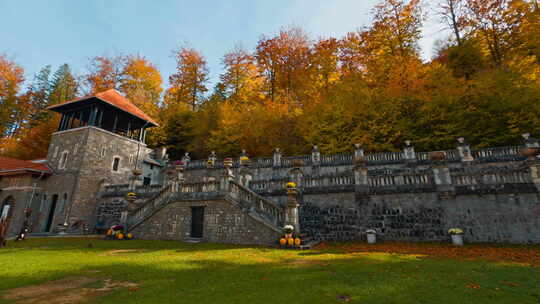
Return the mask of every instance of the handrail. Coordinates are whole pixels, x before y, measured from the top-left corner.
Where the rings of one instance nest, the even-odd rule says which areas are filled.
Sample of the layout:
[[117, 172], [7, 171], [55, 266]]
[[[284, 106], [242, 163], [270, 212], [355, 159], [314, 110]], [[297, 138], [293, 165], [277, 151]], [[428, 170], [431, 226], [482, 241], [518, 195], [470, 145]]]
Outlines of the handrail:
[[258, 214], [262, 215], [273, 223], [274, 225], [279, 227], [285, 219], [285, 213], [282, 207], [274, 202], [263, 197], [257, 194], [251, 190], [233, 181], [230, 181], [229, 186], [229, 195], [233, 198], [242, 202], [243, 203], [248, 203], [244, 207], [251, 210], [256, 210]]

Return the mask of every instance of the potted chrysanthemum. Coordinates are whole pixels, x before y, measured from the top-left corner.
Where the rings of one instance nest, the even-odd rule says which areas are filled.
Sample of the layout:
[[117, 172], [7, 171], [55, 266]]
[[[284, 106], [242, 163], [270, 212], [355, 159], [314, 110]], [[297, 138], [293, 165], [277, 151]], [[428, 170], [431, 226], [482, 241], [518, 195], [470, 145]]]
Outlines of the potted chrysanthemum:
[[286, 225], [283, 227], [283, 231], [285, 235], [286, 240], [287, 239], [292, 238], [292, 234], [294, 230], [294, 226], [290, 225]]
[[240, 164], [243, 165], [248, 165], [250, 161], [249, 157], [244, 155], [245, 156], [241, 156], [239, 160], [240, 160]]
[[297, 184], [294, 182], [290, 182], [286, 183], [286, 189], [288, 194], [296, 194], [297, 190]]
[[223, 164], [225, 168], [231, 168], [233, 165], [233, 159], [231, 158], [226, 158], [223, 160]]
[[368, 244], [375, 244], [376, 242], [376, 230], [372, 229], [367, 229], [366, 232], [367, 240]]
[[463, 236], [464, 232], [462, 229], [458, 228], [452, 228], [448, 230], [449, 235], [450, 234], [452, 241], [453, 244], [457, 246], [463, 246], [464, 242], [463, 241]]

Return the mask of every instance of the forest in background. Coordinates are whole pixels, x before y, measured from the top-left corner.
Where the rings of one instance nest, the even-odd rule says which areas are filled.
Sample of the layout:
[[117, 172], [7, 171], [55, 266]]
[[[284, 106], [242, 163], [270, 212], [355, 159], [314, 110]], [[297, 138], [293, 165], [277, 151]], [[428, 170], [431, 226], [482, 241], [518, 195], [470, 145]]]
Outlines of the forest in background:
[[[75, 76], [67, 63], [54, 71], [50, 65], [43, 67], [32, 80], [25, 81], [23, 69], [6, 54], [0, 54], [0, 155], [29, 159], [45, 157], [52, 132], [56, 131], [58, 116], [44, 108], [51, 105], [114, 87], [161, 124], [150, 130], [147, 142], [150, 147], [167, 146], [172, 159], [178, 159], [188, 150], [193, 158], [206, 158], [212, 149], [220, 156], [237, 156], [243, 148], [252, 156], [267, 156], [278, 146], [286, 155], [307, 154], [316, 143], [323, 154], [350, 151], [353, 143], [361, 143], [367, 151], [398, 151], [406, 140], [412, 140], [418, 151], [455, 148], [457, 137], [463, 136], [475, 147], [510, 145], [518, 143], [522, 132], [540, 136], [540, 11], [538, 0], [442, 0], [436, 6], [420, 0], [382, 0], [372, 9], [372, 23], [368, 26], [348, 33], [344, 36], [315, 39], [297, 27], [284, 28], [277, 34], [263, 35], [253, 49], [235, 47], [222, 57], [224, 70], [214, 88], [208, 88], [209, 71], [203, 53], [186, 44], [175, 50], [176, 70], [166, 84], [155, 65], [142, 55], [97, 56], [89, 59], [87, 72]], [[442, 22], [452, 34], [437, 43], [435, 56], [429, 61], [421, 60], [419, 44], [422, 26], [427, 17]]]

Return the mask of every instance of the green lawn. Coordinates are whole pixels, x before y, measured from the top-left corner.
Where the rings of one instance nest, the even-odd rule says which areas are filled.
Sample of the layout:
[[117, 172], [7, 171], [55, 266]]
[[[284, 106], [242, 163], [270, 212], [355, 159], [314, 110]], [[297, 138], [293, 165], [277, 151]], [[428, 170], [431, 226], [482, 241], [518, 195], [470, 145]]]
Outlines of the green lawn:
[[[455, 250], [471, 250], [476, 255], [495, 250], [521, 251], [520, 247], [496, 248], [477, 246], [467, 246], [463, 249], [454, 249], [446, 245], [416, 245], [423, 254], [402, 254], [378, 252], [366, 252], [363, 245], [352, 249], [346, 245], [332, 245], [308, 251], [283, 250], [260, 247], [238, 246], [215, 244], [189, 244], [169, 241], [110, 241], [76, 238], [41, 238], [17, 243], [9, 242], [7, 248], [0, 249], [0, 303], [43, 303], [71, 303], [84, 300], [94, 303], [344, 303], [540, 303], [540, 269], [534, 260], [531, 264], [492, 260], [469, 260], [465, 258], [424, 254], [434, 247], [440, 252]], [[540, 252], [540, 247], [532, 247], [532, 254]], [[38, 286], [46, 282], [51, 285]]]

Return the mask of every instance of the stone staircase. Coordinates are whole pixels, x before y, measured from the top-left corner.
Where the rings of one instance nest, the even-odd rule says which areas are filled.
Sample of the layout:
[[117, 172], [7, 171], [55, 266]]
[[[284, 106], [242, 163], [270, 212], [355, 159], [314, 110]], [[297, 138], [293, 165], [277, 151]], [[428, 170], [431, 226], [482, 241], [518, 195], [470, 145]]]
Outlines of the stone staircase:
[[172, 202], [224, 199], [237, 206], [247, 213], [252, 218], [276, 231], [281, 231], [285, 216], [283, 207], [278, 204], [259, 195], [247, 188], [231, 180], [223, 183], [212, 181], [208, 182], [190, 183], [172, 183], [160, 190], [157, 194], [150, 198], [141, 206], [134, 210], [128, 212], [126, 221], [127, 231], [131, 231], [150, 218], [157, 212]]
[[[185, 201], [208, 201], [222, 199], [238, 207], [249, 216], [253, 219], [275, 231], [281, 234], [285, 221], [285, 207], [256, 193], [250, 189], [232, 180], [218, 182], [214, 181], [193, 183], [172, 183], [162, 189], [137, 209], [128, 212], [126, 224], [127, 231], [131, 231], [149, 219], [157, 212], [169, 204], [174, 202]], [[292, 249], [309, 249], [319, 243], [310, 236], [304, 233], [299, 235], [302, 240], [302, 245]], [[200, 239], [192, 239], [193, 243], [200, 242]]]

